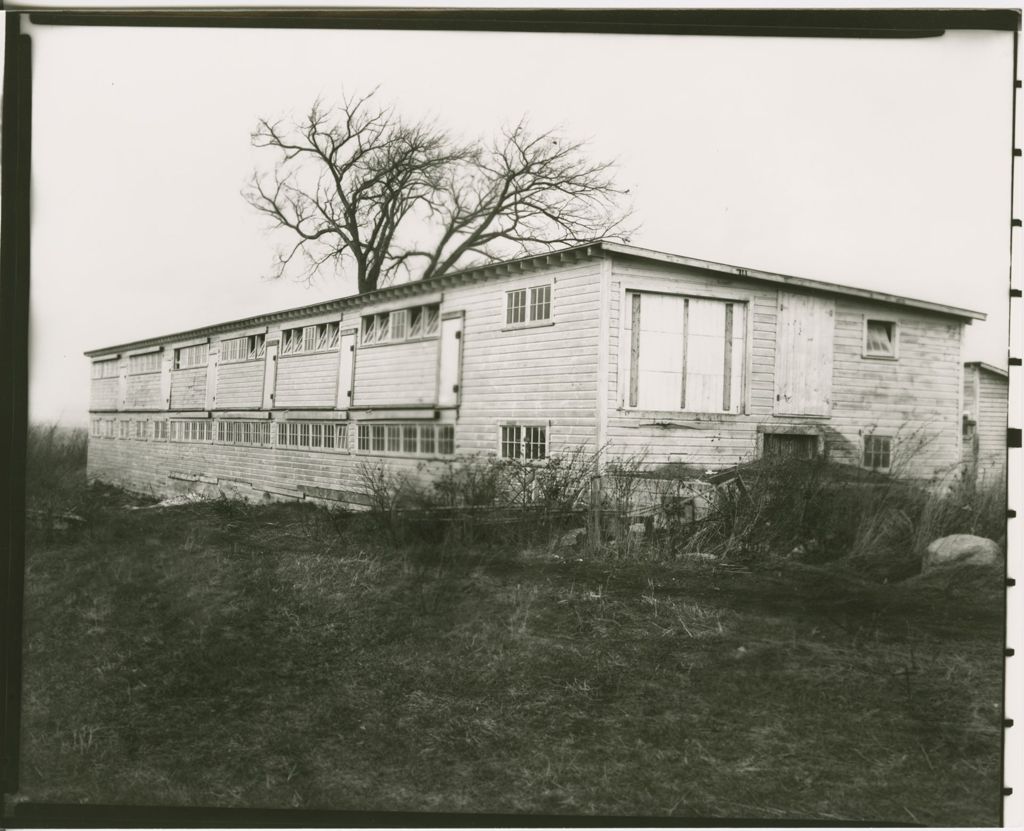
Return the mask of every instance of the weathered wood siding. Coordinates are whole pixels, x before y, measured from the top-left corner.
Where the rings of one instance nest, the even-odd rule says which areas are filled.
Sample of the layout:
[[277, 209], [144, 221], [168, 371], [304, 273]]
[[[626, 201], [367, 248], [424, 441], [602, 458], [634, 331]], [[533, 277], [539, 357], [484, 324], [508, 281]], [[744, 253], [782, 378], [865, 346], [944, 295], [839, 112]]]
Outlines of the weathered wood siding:
[[978, 398], [977, 428], [978, 432], [978, 474], [982, 479], [999, 478], [1005, 475], [1007, 446], [1006, 439], [1008, 407], [1008, 383], [1007, 379], [981, 368], [977, 368]]
[[369, 406], [436, 404], [438, 345], [438, 337], [404, 343], [358, 346], [355, 364], [354, 406], [360, 407]]
[[[960, 352], [962, 328], [961, 322], [909, 309], [887, 307], [847, 298], [836, 299], [836, 341], [831, 428], [829, 436], [829, 453], [835, 459], [857, 464], [861, 459], [863, 434], [870, 431], [894, 436], [896, 461], [899, 472], [922, 479], [950, 473], [959, 462], [960, 410]], [[862, 358], [864, 318], [882, 312], [898, 321], [899, 354], [896, 360]]]
[[161, 372], [152, 372], [150, 373], [128, 375], [127, 381], [126, 408], [130, 410], [135, 409], [162, 409], [164, 404], [161, 397]]
[[208, 371], [206, 366], [186, 369], [171, 370], [171, 408], [179, 410], [203, 410], [206, 404], [207, 377]]
[[[442, 313], [464, 312], [459, 418], [456, 430], [456, 451], [461, 454], [498, 454], [500, 425], [511, 423], [549, 424], [548, 440], [551, 453], [581, 446], [595, 448], [596, 418], [600, 263], [596, 259], [531, 273], [455, 287], [445, 292]], [[552, 323], [521, 328], [506, 328], [506, 291], [547, 283], [552, 285]]]
[[118, 408], [119, 388], [119, 379], [114, 377], [99, 379], [91, 379], [89, 408], [94, 411], [103, 410], [114, 410]]
[[776, 357], [776, 391], [775, 414], [828, 416], [831, 409], [834, 353], [834, 329], [835, 303], [834, 298], [779, 291]]
[[[893, 435], [906, 474], [924, 479], [943, 474], [958, 463], [960, 421], [958, 388], [961, 322], [923, 312], [840, 297], [834, 299], [834, 332], [829, 415], [792, 415], [775, 413], [779, 288], [724, 275], [708, 274], [692, 269], [622, 259], [615, 260], [611, 275], [609, 320], [608, 435], [611, 456], [643, 455], [650, 464], [683, 463], [701, 469], [718, 469], [755, 458], [758, 452], [758, 431], [782, 427], [812, 426], [824, 433], [829, 458], [860, 465], [864, 433], [874, 431]], [[678, 410], [651, 411], [628, 408], [630, 344], [623, 340], [625, 291], [632, 289], [731, 299], [747, 303], [750, 339], [744, 381], [744, 407], [742, 413], [697, 413]], [[862, 358], [864, 314], [883, 314], [898, 321], [900, 348], [898, 361]], [[813, 382], [819, 402], [824, 400], [825, 378]]]
[[278, 355], [278, 364], [275, 397], [275, 406], [279, 408], [296, 407], [334, 407], [336, 403], [340, 352], [336, 349], [331, 351], [304, 355]]
[[263, 392], [265, 365], [264, 359], [240, 362], [220, 363], [217, 370], [216, 407], [220, 409], [257, 409], [261, 407]]

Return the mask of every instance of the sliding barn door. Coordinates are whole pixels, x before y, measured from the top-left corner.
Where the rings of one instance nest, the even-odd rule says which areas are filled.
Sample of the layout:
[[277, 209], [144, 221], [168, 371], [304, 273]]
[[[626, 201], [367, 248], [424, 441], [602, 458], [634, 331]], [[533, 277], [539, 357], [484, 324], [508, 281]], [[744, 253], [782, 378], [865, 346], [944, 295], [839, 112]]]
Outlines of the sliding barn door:
[[791, 293], [779, 291], [775, 375], [775, 396], [774, 413], [780, 415], [829, 415], [831, 410], [835, 304], [833, 299]]

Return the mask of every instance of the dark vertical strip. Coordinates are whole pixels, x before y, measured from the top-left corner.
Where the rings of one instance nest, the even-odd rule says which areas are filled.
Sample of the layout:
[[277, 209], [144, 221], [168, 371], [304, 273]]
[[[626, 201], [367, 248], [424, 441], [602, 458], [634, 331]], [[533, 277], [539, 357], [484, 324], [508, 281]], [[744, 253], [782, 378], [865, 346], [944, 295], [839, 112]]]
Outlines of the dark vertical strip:
[[681, 409], [686, 410], [687, 367], [688, 347], [687, 343], [689, 331], [689, 299], [684, 297], [683, 314], [682, 357], [682, 364], [681, 377], [682, 375], [680, 401]]
[[0, 233], [0, 376], [5, 387], [0, 397], [0, 522], [0, 556], [5, 578], [5, 630], [0, 640], [5, 686], [3, 693], [3, 730], [6, 740], [3, 748], [2, 775], [4, 793], [18, 791], [18, 763], [20, 744], [22, 618], [24, 579], [25, 458], [27, 425], [27, 370], [29, 275], [29, 194], [31, 123], [31, 41], [20, 33], [21, 15], [6, 14], [2, 126]]
[[632, 293], [631, 298], [631, 341], [629, 395], [629, 406], [634, 407], [638, 406], [638, 386], [640, 339], [641, 305], [641, 298], [639, 293]]
[[732, 303], [726, 303], [725, 309], [724, 367], [723, 396], [723, 410], [729, 412], [731, 408], [732, 355], [733, 323], [734, 307]]

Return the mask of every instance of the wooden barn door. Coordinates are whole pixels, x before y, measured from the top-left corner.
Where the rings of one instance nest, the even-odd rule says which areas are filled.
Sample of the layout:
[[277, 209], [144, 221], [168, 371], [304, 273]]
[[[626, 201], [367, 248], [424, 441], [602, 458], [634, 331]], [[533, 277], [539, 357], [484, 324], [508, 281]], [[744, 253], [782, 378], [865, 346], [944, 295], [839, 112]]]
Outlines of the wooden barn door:
[[457, 316], [445, 317], [441, 323], [437, 396], [438, 407], [458, 406], [460, 398], [461, 349], [463, 325], [463, 315], [459, 312]]
[[831, 410], [835, 305], [833, 299], [779, 291], [775, 372], [775, 396], [774, 413], [778, 415], [829, 415]]

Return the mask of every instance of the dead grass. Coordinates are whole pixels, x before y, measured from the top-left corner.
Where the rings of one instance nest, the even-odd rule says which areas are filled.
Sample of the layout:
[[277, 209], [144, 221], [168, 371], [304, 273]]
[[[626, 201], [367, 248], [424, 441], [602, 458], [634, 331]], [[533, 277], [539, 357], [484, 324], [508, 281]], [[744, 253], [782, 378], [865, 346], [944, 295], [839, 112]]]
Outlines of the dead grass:
[[83, 503], [89, 523], [72, 538], [34, 539], [27, 557], [22, 795], [34, 801], [435, 811], [464, 811], [912, 822], [940, 825], [993, 825], [999, 823], [1002, 608], [976, 592], [950, 592], [948, 586], [879, 585], [811, 566], [779, 563], [771, 569], [633, 558], [562, 559], [512, 548], [386, 547], [360, 519], [299, 505], [248, 506], [220, 503], [132, 511], [116, 491], [94, 491]]

